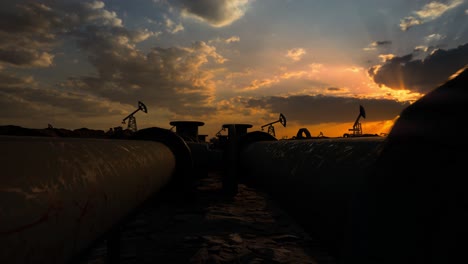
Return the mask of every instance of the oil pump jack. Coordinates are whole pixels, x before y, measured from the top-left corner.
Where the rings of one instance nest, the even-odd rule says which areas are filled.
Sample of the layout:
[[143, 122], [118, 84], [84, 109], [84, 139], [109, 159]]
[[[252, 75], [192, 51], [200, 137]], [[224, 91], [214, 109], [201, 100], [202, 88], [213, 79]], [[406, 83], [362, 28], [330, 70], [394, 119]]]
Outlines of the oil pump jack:
[[348, 129], [348, 131], [352, 131], [352, 134], [345, 133], [343, 136], [344, 137], [361, 136], [362, 134], [362, 127], [360, 122], [359, 121], [361, 117], [366, 118], [366, 115], [364, 107], [361, 104], [360, 106], [360, 110], [358, 115], [357, 118], [354, 123], [353, 128]]
[[285, 126], [286, 128], [286, 120], [285, 116], [281, 113], [280, 112], [279, 118], [278, 120], [261, 126], [262, 131], [265, 129], [263, 128], [268, 126], [268, 133], [273, 136], [276, 137], [275, 134], [275, 130], [273, 124], [278, 123], [278, 122], [282, 124], [284, 128]]
[[140, 101], [138, 101], [138, 108], [122, 120], [122, 124], [125, 124], [127, 119], [128, 119], [128, 125], [127, 129], [133, 132], [136, 132], [137, 130], [136, 117], [135, 119], [134, 114], [141, 110], [142, 111], [146, 113], [147, 113], [147, 107]]

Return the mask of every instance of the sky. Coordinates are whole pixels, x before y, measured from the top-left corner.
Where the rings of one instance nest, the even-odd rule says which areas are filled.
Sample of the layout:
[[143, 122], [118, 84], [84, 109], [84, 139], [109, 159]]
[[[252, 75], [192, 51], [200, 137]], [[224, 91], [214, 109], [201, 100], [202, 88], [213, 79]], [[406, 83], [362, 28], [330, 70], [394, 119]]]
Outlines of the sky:
[[134, 114], [138, 129], [153, 127], [171, 128], [170, 121], [203, 121], [198, 133], [213, 137], [224, 124], [253, 124], [249, 131], [261, 130], [262, 125], [279, 120], [282, 113], [287, 120], [285, 128], [279, 123], [274, 124], [277, 138], [292, 138], [300, 128], [307, 128], [312, 135], [341, 136], [352, 127], [359, 114], [359, 105], [365, 108], [366, 117], [360, 119], [364, 133], [388, 133], [401, 111], [417, 99], [442, 84], [468, 63], [468, 0], [427, 1], [417, 0], [355, 0], [137, 0], [81, 1], [65, 0], [21, 1], [1, 0], [0, 6], [0, 125], [16, 125], [31, 128], [46, 128], [50, 123], [53, 127], [71, 129], [85, 128], [107, 130], [112, 127], [123, 126], [122, 120], [138, 108], [139, 100], [147, 107], [147, 113], [139, 111]]

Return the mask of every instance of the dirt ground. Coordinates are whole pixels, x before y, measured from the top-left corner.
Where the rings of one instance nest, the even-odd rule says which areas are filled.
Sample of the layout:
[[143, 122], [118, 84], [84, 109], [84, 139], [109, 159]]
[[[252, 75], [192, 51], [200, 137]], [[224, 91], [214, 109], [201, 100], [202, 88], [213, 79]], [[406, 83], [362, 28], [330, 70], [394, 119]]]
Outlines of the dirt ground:
[[[223, 195], [221, 173], [210, 173], [208, 176], [197, 180], [195, 193], [187, 200], [182, 200], [176, 193], [169, 191], [163, 191], [155, 197], [122, 227], [120, 245], [120, 256], [116, 262], [121, 263], [192, 263], [196, 264], [215, 263], [304, 263], [319, 264], [335, 262], [317, 240], [312, 238], [264, 193], [258, 191], [239, 183], [238, 194], [233, 197]], [[107, 254], [106, 241], [104, 240], [94, 247], [79, 260], [78, 264], [88, 264], [107, 263]]]

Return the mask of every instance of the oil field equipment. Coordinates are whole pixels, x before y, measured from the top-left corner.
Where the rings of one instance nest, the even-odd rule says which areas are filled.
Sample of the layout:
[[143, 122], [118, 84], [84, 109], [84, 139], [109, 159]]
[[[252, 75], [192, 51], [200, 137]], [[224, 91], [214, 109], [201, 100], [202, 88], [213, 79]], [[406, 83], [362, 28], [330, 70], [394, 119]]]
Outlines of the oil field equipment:
[[360, 106], [360, 110], [358, 115], [356, 119], [354, 125], [353, 123], [353, 128], [347, 129], [353, 133], [351, 134], [346, 133], [342, 136], [344, 137], [357, 136], [361, 136], [362, 134], [362, 127], [360, 122], [359, 121], [361, 117], [366, 118], [366, 115], [364, 107], [361, 104]]
[[285, 116], [281, 113], [280, 112], [279, 118], [278, 120], [261, 126], [262, 132], [264, 129], [264, 127], [268, 127], [268, 133], [273, 136], [275, 137], [275, 130], [273, 124], [278, 123], [278, 122], [282, 124], [284, 128], [285, 126], [286, 128], [286, 120]]
[[136, 117], [135, 119], [134, 114], [141, 110], [142, 111], [146, 113], [147, 113], [147, 108], [144, 103], [143, 103], [140, 101], [138, 101], [138, 108], [122, 120], [122, 124], [125, 124], [127, 119], [128, 119], [128, 124], [127, 129], [133, 132], [136, 132], [137, 130]]

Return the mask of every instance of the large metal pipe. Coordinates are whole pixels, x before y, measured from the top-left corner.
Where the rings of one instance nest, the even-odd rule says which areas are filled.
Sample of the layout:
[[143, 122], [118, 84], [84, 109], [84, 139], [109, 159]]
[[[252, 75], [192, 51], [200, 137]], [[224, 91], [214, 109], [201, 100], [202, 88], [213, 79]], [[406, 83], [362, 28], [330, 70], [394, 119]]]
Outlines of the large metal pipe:
[[461, 263], [465, 259], [468, 246], [468, 180], [466, 172], [468, 156], [468, 143], [466, 139], [468, 128], [464, 122], [468, 113], [468, 65], [459, 74], [459, 75], [433, 90], [404, 110], [388, 135], [387, 141], [375, 165], [375, 169], [369, 174], [360, 194], [353, 203], [353, 214], [351, 218], [349, 236], [347, 240], [346, 264], [370, 264]]
[[350, 203], [354, 194], [358, 189], [377, 158], [380, 150], [385, 140], [383, 137], [334, 138], [295, 140], [269, 140], [256, 136], [263, 141], [245, 143], [240, 152], [240, 164], [242, 180], [248, 184], [252, 184], [268, 192], [309, 232], [320, 239], [331, 250], [330, 254], [339, 255], [344, 244], [346, 220], [349, 214]]
[[164, 143], [149, 141], [66, 138], [0, 136], [0, 146], [3, 154], [0, 163], [0, 263], [65, 263], [112, 227], [150, 196], [161, 189], [169, 182], [176, 167], [175, 154]]
[[463, 121], [468, 114], [467, 104], [468, 100], [468, 69], [466, 65], [457, 76], [427, 94], [404, 110], [387, 137], [364, 137], [340, 139], [290, 140], [256, 142], [245, 145], [240, 155], [242, 168], [247, 179], [270, 192], [305, 228], [323, 241], [337, 258], [339, 263], [347, 264], [434, 263], [458, 263], [465, 258], [468, 245], [468, 204], [466, 168], [468, 143], [465, 139], [468, 130]]

